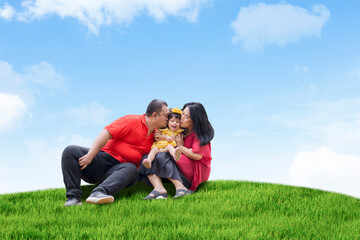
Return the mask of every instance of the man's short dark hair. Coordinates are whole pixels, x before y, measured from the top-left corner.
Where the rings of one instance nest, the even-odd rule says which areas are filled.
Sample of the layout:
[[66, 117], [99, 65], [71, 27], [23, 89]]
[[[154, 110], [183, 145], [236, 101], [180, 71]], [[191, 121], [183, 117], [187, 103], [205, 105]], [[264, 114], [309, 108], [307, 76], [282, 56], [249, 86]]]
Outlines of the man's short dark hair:
[[156, 112], [158, 114], [161, 112], [163, 105], [168, 106], [168, 104], [164, 101], [159, 99], [155, 99], [151, 101], [148, 106], [146, 112], [146, 116], [150, 117], [153, 113], [154, 112]]

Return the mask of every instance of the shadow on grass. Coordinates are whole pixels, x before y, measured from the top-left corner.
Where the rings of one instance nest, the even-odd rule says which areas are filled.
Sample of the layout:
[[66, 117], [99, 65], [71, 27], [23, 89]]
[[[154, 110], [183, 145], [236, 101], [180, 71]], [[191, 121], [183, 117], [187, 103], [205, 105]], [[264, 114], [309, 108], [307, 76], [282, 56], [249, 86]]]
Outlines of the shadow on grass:
[[[135, 196], [135, 195], [139, 195], [143, 197], [146, 197], [152, 190], [154, 188], [141, 182], [137, 182], [137, 183], [130, 187], [128, 187], [120, 191], [116, 194], [114, 195], [115, 201], [115, 202], [124, 199], [129, 199]], [[97, 185], [84, 185], [80, 187], [83, 193], [82, 196], [82, 200], [86, 201], [86, 199]], [[163, 186], [167, 189], [169, 196], [174, 196], [175, 194], [175, 189], [174, 185], [169, 182], [165, 182]], [[198, 191], [203, 188], [206, 187], [206, 183], [204, 183], [199, 186]]]

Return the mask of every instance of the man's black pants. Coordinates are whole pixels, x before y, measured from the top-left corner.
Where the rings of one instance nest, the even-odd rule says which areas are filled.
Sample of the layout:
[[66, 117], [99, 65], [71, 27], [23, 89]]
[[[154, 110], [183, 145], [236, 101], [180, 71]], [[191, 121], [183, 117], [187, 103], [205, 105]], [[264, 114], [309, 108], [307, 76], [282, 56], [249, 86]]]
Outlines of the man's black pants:
[[91, 184], [99, 184], [92, 192], [100, 191], [108, 195], [114, 195], [121, 190], [136, 183], [138, 178], [138, 169], [133, 163], [121, 163], [109, 154], [105, 152], [101, 151], [97, 154], [91, 163], [82, 171], [77, 160], [88, 153], [89, 148], [72, 145], [65, 148], [62, 155], [62, 167], [63, 177], [66, 189], [66, 197], [70, 198], [74, 197], [80, 199], [82, 194], [81, 188], [80, 187], [81, 179]]

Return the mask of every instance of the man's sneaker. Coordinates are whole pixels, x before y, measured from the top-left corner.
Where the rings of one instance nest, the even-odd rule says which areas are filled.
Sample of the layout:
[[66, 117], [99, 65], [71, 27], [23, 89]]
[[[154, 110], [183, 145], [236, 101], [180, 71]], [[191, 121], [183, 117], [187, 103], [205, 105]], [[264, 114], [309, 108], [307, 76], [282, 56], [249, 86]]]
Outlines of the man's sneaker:
[[78, 205], [80, 205], [81, 207], [82, 203], [79, 199], [75, 198], [69, 198], [63, 206], [65, 207], [69, 206]]
[[89, 197], [86, 200], [87, 203], [96, 204], [102, 204], [113, 203], [114, 201], [114, 197], [110, 195], [107, 195], [99, 191], [94, 191], [96, 192], [91, 193]]

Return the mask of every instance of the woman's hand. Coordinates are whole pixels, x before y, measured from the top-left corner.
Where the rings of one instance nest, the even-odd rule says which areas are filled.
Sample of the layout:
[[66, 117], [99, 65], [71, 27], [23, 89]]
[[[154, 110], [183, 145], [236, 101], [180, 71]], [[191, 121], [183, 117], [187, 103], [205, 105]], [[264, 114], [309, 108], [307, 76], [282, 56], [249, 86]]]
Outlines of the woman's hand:
[[183, 138], [183, 134], [181, 133], [176, 136], [175, 137], [175, 141], [178, 147], [183, 146], [184, 143]]
[[81, 168], [81, 170], [83, 170], [89, 165], [90, 165], [93, 159], [93, 157], [88, 154], [85, 155], [79, 159], [79, 164]]

